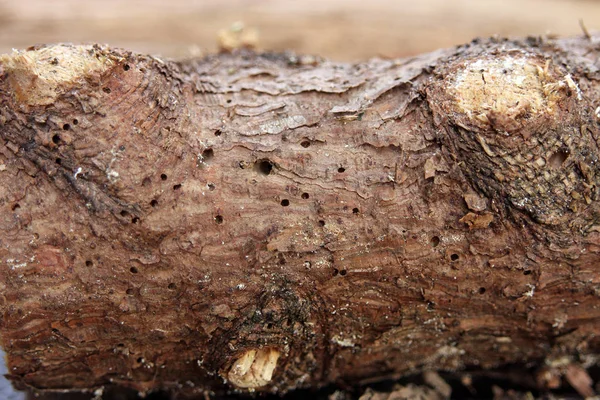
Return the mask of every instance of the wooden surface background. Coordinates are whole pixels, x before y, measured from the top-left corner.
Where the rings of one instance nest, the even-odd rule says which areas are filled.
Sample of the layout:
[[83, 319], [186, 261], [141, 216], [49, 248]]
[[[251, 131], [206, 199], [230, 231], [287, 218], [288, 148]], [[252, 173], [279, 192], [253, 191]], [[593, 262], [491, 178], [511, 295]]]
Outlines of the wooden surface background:
[[217, 32], [239, 20], [259, 30], [261, 48], [273, 50], [291, 49], [303, 53], [316, 53], [338, 60], [355, 60], [375, 56], [398, 57], [466, 42], [477, 36], [504, 35], [512, 36], [547, 34], [570, 35], [582, 33], [578, 21], [583, 20], [589, 31], [600, 30], [600, 1], [590, 0], [0, 0], [0, 53], [41, 43], [62, 42], [99, 42], [169, 57], [184, 57], [200, 51], [215, 51]]

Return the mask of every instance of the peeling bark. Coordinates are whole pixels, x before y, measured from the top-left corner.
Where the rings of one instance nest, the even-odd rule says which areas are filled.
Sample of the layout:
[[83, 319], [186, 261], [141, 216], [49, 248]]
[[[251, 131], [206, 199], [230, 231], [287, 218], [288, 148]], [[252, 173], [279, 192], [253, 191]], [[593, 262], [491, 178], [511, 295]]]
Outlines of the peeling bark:
[[547, 363], [559, 359], [588, 366], [597, 363], [600, 346], [600, 206], [598, 201], [600, 112], [600, 50], [597, 37], [556, 40], [487, 40], [408, 59], [339, 64], [307, 56], [239, 52], [179, 63], [103, 47], [54, 46], [19, 52], [1, 58], [0, 239], [1, 338], [14, 383], [42, 390], [91, 389], [114, 383], [145, 392], [160, 388], [187, 394], [234, 389], [279, 392], [340, 382], [359, 383], [431, 369], [491, 368], [509, 363]]

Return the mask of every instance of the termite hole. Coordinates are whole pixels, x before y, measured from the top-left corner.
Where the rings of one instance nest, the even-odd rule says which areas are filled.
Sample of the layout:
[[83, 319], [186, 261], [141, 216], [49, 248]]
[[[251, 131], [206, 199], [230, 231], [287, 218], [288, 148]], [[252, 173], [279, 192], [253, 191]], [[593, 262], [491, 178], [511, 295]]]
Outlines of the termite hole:
[[452, 253], [450, 257], [451, 261], [457, 261], [459, 259], [459, 255], [455, 253]]
[[181, 184], [177, 184], [173, 186], [173, 190], [178, 190], [180, 189], [182, 185]]
[[134, 290], [130, 288], [126, 290], [126, 294], [129, 295], [133, 295], [134, 291]]
[[161, 180], [165, 181], [168, 178], [166, 174], [164, 174], [164, 173], [160, 175]]
[[430, 241], [432, 247], [437, 247], [440, 243], [440, 238], [437, 236], [433, 236]]
[[209, 190], [210, 191], [214, 191], [215, 189], [215, 184], [211, 183], [208, 183], [207, 186]]
[[86, 259], [85, 264], [87, 267], [91, 267], [93, 266], [93, 262], [91, 260], [87, 260]]
[[140, 221], [139, 217], [133, 217], [131, 222], [134, 224], [140, 223], [138, 222]]
[[309, 199], [310, 195], [307, 193], [302, 193], [301, 198], [304, 199]]
[[268, 175], [272, 172], [273, 166], [272, 162], [270, 160], [266, 159], [265, 160], [261, 160], [257, 161], [255, 165], [255, 169], [260, 173], [264, 175]]
[[354, 213], [352, 214], [357, 214], [359, 213], [359, 209], [357, 208], [353, 208], [352, 212]]
[[168, 285], [168, 289], [172, 290], [176, 289], [176, 284], [174, 283], [169, 283]]
[[216, 215], [214, 218], [215, 222], [218, 224], [222, 224], [223, 222], [223, 216], [220, 215]]
[[205, 149], [202, 153], [202, 158], [204, 162], [208, 161], [214, 157], [214, 152], [212, 148], [207, 148], [209, 149]]
[[478, 291], [481, 295], [485, 294], [486, 290], [484, 287], [480, 287]]
[[525, 270], [524, 272], [523, 270], [523, 275], [529, 275], [531, 274], [531, 270]]
[[309, 140], [305, 140], [301, 142], [301, 146], [304, 148], [308, 148], [310, 145], [311, 144]]
[[151, 200], [150, 204], [152, 207], [156, 207], [158, 205], [158, 201], [154, 199], [152, 200]]
[[63, 130], [67, 131], [70, 130], [70, 124], [67, 123], [63, 125]]
[[17, 203], [12, 206], [12, 211], [16, 211], [17, 210], [21, 207], [20, 204]]
[[281, 201], [281, 205], [284, 207], [290, 206], [289, 205], [290, 203], [288, 199], [284, 199]]
[[123, 64], [123, 69], [124, 71], [128, 71], [130, 70], [130, 66], [129, 64], [125, 64], [124, 66]]
[[59, 135], [58, 134], [54, 134], [52, 138], [52, 142], [55, 144], [59, 144], [60, 140], [61, 140]]
[[222, 131], [217, 129], [214, 133], [215, 136], [220, 136], [222, 133]]
[[137, 274], [138, 272], [138, 271], [137, 267], [133, 266], [130, 268], [130, 272], [134, 274]]
[[323, 220], [319, 220], [318, 222], [321, 227], [325, 226], [325, 221]]
[[343, 167], [339, 167], [338, 169], [338, 173], [342, 173], [345, 172], [345, 168]]
[[563, 150], [559, 150], [550, 156], [548, 160], [548, 166], [553, 169], [557, 169], [561, 167], [566, 160], [569, 154], [569, 153]]

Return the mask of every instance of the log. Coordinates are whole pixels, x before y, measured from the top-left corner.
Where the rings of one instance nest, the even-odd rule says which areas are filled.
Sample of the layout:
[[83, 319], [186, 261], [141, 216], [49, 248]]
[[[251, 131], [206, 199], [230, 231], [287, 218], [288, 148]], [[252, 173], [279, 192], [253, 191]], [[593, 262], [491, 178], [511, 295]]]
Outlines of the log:
[[591, 366], [597, 363], [600, 350], [600, 227], [598, 143], [600, 132], [600, 49], [597, 36], [554, 40], [541, 38], [476, 40], [469, 44], [408, 59], [376, 59], [356, 64], [333, 63], [313, 56], [237, 51], [179, 63], [102, 46], [57, 45], [18, 51], [0, 58], [0, 205], [0, 337], [7, 356], [10, 379], [18, 386], [41, 390], [92, 390], [116, 384], [146, 393], [160, 388], [188, 396], [208, 392], [257, 391], [284, 393], [297, 388], [360, 383], [423, 371], [497, 367], [506, 364]]

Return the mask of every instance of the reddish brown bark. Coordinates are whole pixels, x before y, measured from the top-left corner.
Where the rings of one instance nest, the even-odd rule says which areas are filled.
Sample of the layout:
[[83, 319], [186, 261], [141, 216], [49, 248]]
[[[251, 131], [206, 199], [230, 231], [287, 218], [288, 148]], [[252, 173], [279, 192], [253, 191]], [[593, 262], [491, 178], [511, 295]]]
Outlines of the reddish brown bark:
[[600, 131], [600, 52], [595, 41], [586, 39], [485, 41], [406, 60], [375, 60], [355, 65], [330, 63], [313, 57], [243, 52], [178, 63], [107, 48], [58, 46], [6, 56], [2, 59], [0, 184], [1, 335], [14, 382], [40, 389], [89, 389], [112, 383], [147, 391], [162, 387], [190, 394], [236, 387], [280, 392], [341, 381], [354, 383], [428, 369], [488, 368], [505, 364], [567, 360], [588, 366], [595, 363], [600, 349], [598, 139]]

